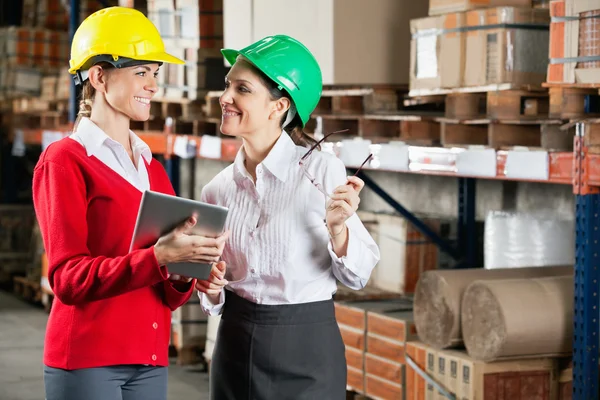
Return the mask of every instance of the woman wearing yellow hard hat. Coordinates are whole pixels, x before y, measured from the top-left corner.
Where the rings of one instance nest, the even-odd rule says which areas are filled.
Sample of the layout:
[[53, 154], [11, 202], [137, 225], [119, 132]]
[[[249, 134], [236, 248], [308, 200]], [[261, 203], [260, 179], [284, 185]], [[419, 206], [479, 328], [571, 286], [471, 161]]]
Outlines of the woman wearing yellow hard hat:
[[[72, 135], [49, 146], [42, 154], [35, 169], [33, 183], [34, 206], [41, 229], [49, 264], [48, 278], [55, 296], [47, 327], [44, 349], [44, 376], [47, 400], [166, 400], [168, 355], [172, 311], [187, 302], [193, 291], [194, 281], [169, 274], [166, 265], [171, 262], [188, 261], [216, 262], [221, 254], [226, 236], [210, 239], [190, 234], [190, 228], [197, 222], [192, 218], [163, 237], [152, 247], [128, 252], [142, 194], [147, 189], [174, 195], [173, 188], [163, 167], [152, 155], [148, 146], [129, 129], [130, 120], [145, 120], [149, 118], [150, 101], [157, 88], [155, 77], [161, 64], [183, 62], [166, 53], [157, 29], [144, 15], [134, 9], [115, 7], [96, 12], [83, 21], [73, 38], [69, 71], [82, 88], [79, 115]], [[213, 272], [219, 276], [222, 263]]]
[[242, 138], [243, 144], [234, 162], [203, 188], [202, 197], [204, 201], [229, 207], [230, 215], [227, 224], [232, 234], [225, 246], [222, 258], [228, 265], [224, 281], [216, 279], [198, 283], [202, 307], [208, 315], [222, 314], [211, 365], [211, 398], [216, 400], [317, 399], [345, 399], [346, 367], [344, 345], [336, 322], [332, 298], [338, 281], [353, 289], [364, 288], [380, 256], [378, 247], [356, 214], [363, 182], [356, 177], [347, 177], [343, 163], [331, 154], [311, 150], [316, 142], [302, 130], [320, 99], [322, 88], [321, 72], [317, 61], [305, 46], [289, 36], [275, 35], [263, 39], [239, 51], [229, 49], [221, 51], [232, 67], [226, 78], [225, 90], [220, 99], [223, 114], [220, 128], [223, 134]]

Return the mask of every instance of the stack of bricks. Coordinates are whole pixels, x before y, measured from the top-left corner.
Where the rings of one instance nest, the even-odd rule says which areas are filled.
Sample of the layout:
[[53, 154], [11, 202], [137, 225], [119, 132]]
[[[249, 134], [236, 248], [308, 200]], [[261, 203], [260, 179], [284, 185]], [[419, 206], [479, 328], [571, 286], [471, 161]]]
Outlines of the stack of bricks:
[[578, 83], [587, 84], [600, 82], [600, 1], [554, 0], [550, 4], [551, 23], [550, 28], [550, 46], [549, 55], [550, 61], [547, 74], [547, 83]]
[[404, 342], [409, 338], [413, 338], [415, 334], [410, 302], [401, 299], [335, 302], [336, 317], [345, 347], [347, 367], [347, 386], [356, 392], [375, 397], [382, 389], [396, 393], [403, 393], [404, 372], [403, 357]]
[[[36, 97], [41, 95], [42, 87], [42, 78], [46, 76], [58, 77], [59, 71], [67, 69], [70, 55], [69, 24], [69, 11], [67, 2], [59, 0], [23, 0], [21, 27], [9, 27], [0, 29], [0, 76], [0, 100], [13, 99], [23, 97]], [[80, 5], [80, 21], [92, 13], [102, 8], [101, 2], [97, 0], [81, 0]], [[117, 5], [117, 0], [109, 1], [107, 5]]]
[[[27, 27], [34, 27], [66, 32], [69, 30], [69, 19], [70, 11], [68, 7], [69, 2], [62, 0], [23, 0], [22, 26]], [[107, 3], [107, 7], [119, 4], [116, 0], [110, 0], [102, 2], [98, 0], [79, 0], [79, 21], [83, 21], [86, 17], [103, 8], [103, 3]]]
[[61, 68], [68, 66], [69, 52], [69, 41], [67, 33], [40, 28], [14, 27], [0, 28], [0, 69], [0, 95], [4, 98], [12, 98], [20, 96], [39, 96], [41, 91], [41, 79], [44, 74], [55, 74]]
[[203, 99], [207, 92], [211, 90], [222, 90], [224, 83], [224, 77], [227, 72], [220, 50], [223, 46], [223, 0], [148, 0], [148, 17], [157, 27], [164, 41], [169, 53], [185, 61], [186, 65], [177, 65], [171, 64], [163, 66], [159, 75], [159, 91], [156, 97], [175, 100], [180, 99], [196, 100]]
[[371, 398], [388, 399], [404, 399], [406, 388], [406, 365], [405, 354], [407, 341], [416, 339], [416, 328], [414, 324], [412, 311], [387, 311], [367, 311], [367, 341], [365, 359], [365, 394]]

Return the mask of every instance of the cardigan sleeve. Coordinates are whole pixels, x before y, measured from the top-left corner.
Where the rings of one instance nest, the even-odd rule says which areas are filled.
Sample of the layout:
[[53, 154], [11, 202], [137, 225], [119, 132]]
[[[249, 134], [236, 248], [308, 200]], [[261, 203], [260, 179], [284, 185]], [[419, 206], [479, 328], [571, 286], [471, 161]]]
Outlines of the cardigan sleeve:
[[[155, 287], [160, 294], [165, 304], [173, 311], [187, 303], [193, 293], [196, 281], [195, 279], [188, 283], [172, 281], [167, 279], [166, 281], [156, 284]], [[173, 187], [170, 183], [169, 178], [163, 166], [154, 159], [151, 164], [148, 165], [149, 170], [156, 174], [160, 174], [160, 178], [159, 181], [165, 183], [160, 187], [160, 191], [166, 194], [173, 195], [177, 195]]]
[[41, 230], [48, 259], [48, 280], [57, 298], [66, 305], [74, 305], [116, 296], [161, 282], [167, 279], [167, 268], [158, 264], [153, 247], [133, 251], [126, 255], [118, 257], [91, 256], [87, 243], [89, 229], [86, 218], [87, 206], [86, 185], [80, 170], [74, 167], [67, 168], [56, 162], [42, 158], [34, 170], [33, 183], [33, 196], [34, 206]]
[[194, 279], [188, 283], [182, 282], [178, 282], [167, 280], [157, 285], [162, 294], [165, 304], [173, 311], [187, 303], [193, 293], [196, 281], [196, 279]]

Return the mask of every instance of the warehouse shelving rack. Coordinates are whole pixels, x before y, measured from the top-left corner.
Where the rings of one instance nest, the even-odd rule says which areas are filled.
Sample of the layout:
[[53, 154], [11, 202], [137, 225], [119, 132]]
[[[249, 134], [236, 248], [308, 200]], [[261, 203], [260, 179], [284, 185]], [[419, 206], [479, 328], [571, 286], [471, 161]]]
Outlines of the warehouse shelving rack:
[[[476, 254], [475, 211], [477, 179], [490, 179], [510, 181], [525, 181], [572, 185], [575, 198], [575, 231], [574, 306], [573, 367], [573, 400], [598, 400], [599, 382], [599, 371], [598, 360], [600, 304], [598, 290], [600, 278], [600, 154], [592, 154], [586, 145], [584, 123], [580, 122], [577, 126], [573, 152], [548, 152], [548, 179], [524, 179], [507, 176], [506, 169], [508, 151], [496, 151], [496, 175], [491, 177], [472, 176], [459, 173], [454, 169], [448, 169], [446, 164], [437, 169], [434, 161], [429, 162], [432, 168], [399, 170], [365, 167], [359, 174], [365, 184], [456, 261], [456, 267], [474, 267]], [[457, 179], [458, 189], [458, 238], [456, 247], [447, 242], [424, 224], [421, 220], [395, 200], [369, 176], [369, 170], [444, 176]], [[167, 127], [164, 131], [150, 131], [136, 132], [150, 147], [153, 153], [163, 155], [167, 172], [177, 192], [179, 188], [179, 158], [174, 153], [173, 145], [178, 135], [171, 133]], [[221, 161], [233, 161], [241, 143], [239, 140], [222, 138], [221, 143]], [[42, 143], [43, 129], [27, 129], [22, 131], [25, 144], [38, 145]], [[79, 0], [70, 0], [70, 30], [71, 38], [78, 24]], [[77, 111], [77, 92], [74, 82], [71, 87], [70, 110], [70, 122], [74, 121]], [[444, 154], [450, 159], [455, 155], [452, 149], [437, 148], [436, 152]], [[195, 137], [197, 144], [197, 157], [201, 159], [200, 152], [202, 144], [202, 137]], [[64, 135], [70, 134], [70, 127], [61, 130]], [[351, 170], [357, 167], [347, 166]]]
[[[446, 165], [429, 164], [431, 168], [423, 169], [394, 170], [370, 167], [365, 167], [358, 173], [366, 185], [428, 237], [445, 252], [457, 261], [456, 267], [474, 267], [476, 254], [475, 213], [476, 191], [476, 179], [485, 179], [530, 182], [542, 182], [558, 184], [571, 184], [576, 198], [576, 243], [574, 333], [573, 378], [574, 400], [598, 400], [598, 374], [599, 300], [598, 296], [600, 237], [600, 155], [590, 154], [584, 142], [583, 125], [579, 124], [574, 142], [574, 152], [557, 152], [548, 154], [548, 180], [510, 178], [506, 173], [507, 151], [496, 151], [496, 177], [481, 177], [462, 175], [455, 171], [449, 171]], [[417, 217], [395, 200], [369, 176], [369, 171], [378, 171], [443, 176], [457, 179], [459, 200], [458, 221], [458, 245], [454, 247], [430, 229]], [[158, 131], [144, 131], [136, 132], [150, 147], [153, 153], [164, 155], [166, 170], [175, 188], [179, 187], [179, 159], [172, 150], [178, 134]], [[221, 161], [233, 161], [241, 144], [240, 140], [223, 138], [221, 142]], [[38, 145], [42, 143], [43, 129], [23, 130], [23, 137], [26, 144]], [[448, 159], [457, 154], [452, 149], [435, 148], [436, 152], [446, 154]], [[197, 157], [201, 158], [202, 137], [195, 137], [197, 144]], [[66, 126], [62, 134], [70, 134]], [[347, 167], [355, 170], [356, 165]]]

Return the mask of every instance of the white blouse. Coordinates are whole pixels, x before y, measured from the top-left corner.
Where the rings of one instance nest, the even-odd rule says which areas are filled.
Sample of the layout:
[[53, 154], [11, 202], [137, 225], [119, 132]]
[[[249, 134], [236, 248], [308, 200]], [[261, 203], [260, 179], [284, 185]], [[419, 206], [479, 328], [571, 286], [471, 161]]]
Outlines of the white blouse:
[[[242, 146], [233, 164], [222, 171], [203, 188], [201, 201], [230, 208], [225, 227], [232, 232], [225, 246], [222, 258], [227, 264], [226, 278], [229, 282], [227, 289], [254, 303], [275, 305], [304, 303], [331, 299], [337, 288], [336, 278], [350, 288], [358, 290], [364, 287], [380, 257], [379, 248], [355, 212], [346, 222], [349, 234], [347, 254], [340, 258], [334, 253], [325, 222], [327, 198], [306, 178], [299, 166], [299, 160], [307, 152], [307, 148], [296, 145], [284, 131], [266, 158], [256, 168], [256, 185], [244, 166], [245, 153]], [[321, 183], [327, 193], [332, 193], [335, 188], [347, 182], [346, 168], [335, 155], [315, 150], [306, 162], [309, 173]], [[223, 290], [219, 304], [212, 304], [204, 293], [199, 293], [203, 310], [210, 315], [220, 314], [225, 298]]]
[[137, 168], [133, 163], [124, 147], [118, 142], [111, 138], [100, 128], [88, 118], [83, 117], [80, 121], [76, 130], [69, 138], [79, 142], [85, 149], [88, 156], [94, 156], [114, 171], [120, 175], [138, 190], [142, 192], [149, 190], [149, 179], [147, 169], [142, 157], [149, 163], [152, 161], [152, 154], [148, 145], [130, 130], [129, 133], [134, 159], [137, 160]]

